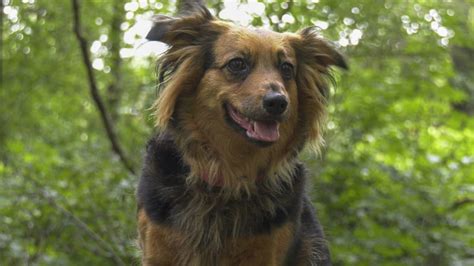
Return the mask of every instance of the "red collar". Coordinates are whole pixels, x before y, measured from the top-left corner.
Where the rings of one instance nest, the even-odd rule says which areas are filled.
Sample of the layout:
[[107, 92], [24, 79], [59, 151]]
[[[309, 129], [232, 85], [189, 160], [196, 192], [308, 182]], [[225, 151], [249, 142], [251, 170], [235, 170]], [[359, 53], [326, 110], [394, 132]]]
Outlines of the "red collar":
[[[217, 175], [213, 183], [210, 182], [209, 173], [207, 172], [205, 172], [200, 175], [201, 180], [208, 184], [209, 185], [216, 187], [222, 187], [224, 184], [224, 176], [220, 174]], [[258, 176], [256, 181], [260, 181], [264, 179], [264, 176]]]
[[215, 180], [211, 184], [209, 174], [208, 172], [205, 172], [200, 175], [201, 180], [208, 184], [209, 185], [217, 187], [222, 187], [224, 184], [224, 179], [223, 175], [220, 174], [216, 176]]

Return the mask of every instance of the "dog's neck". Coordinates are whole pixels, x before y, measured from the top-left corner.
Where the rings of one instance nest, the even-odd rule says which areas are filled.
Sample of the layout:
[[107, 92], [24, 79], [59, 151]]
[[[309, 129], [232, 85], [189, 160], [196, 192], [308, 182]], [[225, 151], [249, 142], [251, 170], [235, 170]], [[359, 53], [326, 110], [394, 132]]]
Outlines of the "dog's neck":
[[[212, 179], [208, 171], [203, 171], [199, 176], [202, 181], [206, 183], [210, 186], [215, 187], [223, 187], [225, 183], [225, 179], [223, 175], [221, 174], [217, 174], [214, 179]], [[256, 182], [259, 182], [265, 179], [265, 176], [260, 176], [262, 175], [258, 176], [257, 175]]]
[[208, 171], [204, 171], [199, 175], [200, 179], [206, 183], [210, 186], [218, 187], [222, 187], [224, 184], [224, 177], [222, 174], [218, 174], [212, 179]]
[[[192, 184], [199, 182], [204, 182], [214, 187], [218, 187], [228, 191], [232, 194], [251, 193], [256, 190], [257, 186], [280, 186], [282, 182], [289, 183], [296, 163], [296, 151], [292, 154], [280, 154], [282, 158], [277, 158], [270, 147], [265, 150], [255, 147], [256, 152], [249, 151], [244, 149], [244, 153], [237, 154], [230, 152], [233, 148], [232, 145], [240, 145], [229, 140], [226, 145], [216, 147], [213, 143], [206, 142], [184, 135], [182, 131], [176, 130], [169, 130], [185, 163], [189, 165], [190, 171], [187, 179], [187, 183]], [[243, 147], [238, 147], [241, 151]], [[240, 150], [236, 148], [233, 150]]]

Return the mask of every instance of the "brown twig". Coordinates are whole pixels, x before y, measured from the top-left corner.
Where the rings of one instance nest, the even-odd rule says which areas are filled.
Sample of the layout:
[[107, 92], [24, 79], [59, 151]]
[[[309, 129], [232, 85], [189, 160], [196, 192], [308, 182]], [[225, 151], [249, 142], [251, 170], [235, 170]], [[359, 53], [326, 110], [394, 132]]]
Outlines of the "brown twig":
[[91, 95], [98, 109], [105, 129], [109, 140], [111, 144], [113, 152], [118, 155], [122, 163], [125, 167], [130, 173], [135, 174], [135, 170], [133, 168], [131, 163], [127, 159], [123, 151], [119, 142], [110, 116], [106, 109], [105, 105], [101, 97], [100, 97], [97, 85], [93, 71], [89, 53], [87, 41], [83, 35], [82, 35], [80, 19], [80, 8], [78, 0], [72, 0], [73, 14], [73, 29], [79, 43], [82, 55], [83, 62], [86, 69], [89, 85]]

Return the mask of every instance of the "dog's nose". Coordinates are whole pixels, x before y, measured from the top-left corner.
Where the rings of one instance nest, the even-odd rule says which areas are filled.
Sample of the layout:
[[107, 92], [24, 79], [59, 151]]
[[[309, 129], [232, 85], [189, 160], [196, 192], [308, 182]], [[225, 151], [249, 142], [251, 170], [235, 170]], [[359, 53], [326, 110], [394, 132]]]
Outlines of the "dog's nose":
[[263, 105], [264, 109], [270, 114], [273, 115], [280, 115], [284, 113], [288, 105], [288, 103], [287, 99], [283, 94], [275, 92], [271, 92], [267, 93], [263, 98]]

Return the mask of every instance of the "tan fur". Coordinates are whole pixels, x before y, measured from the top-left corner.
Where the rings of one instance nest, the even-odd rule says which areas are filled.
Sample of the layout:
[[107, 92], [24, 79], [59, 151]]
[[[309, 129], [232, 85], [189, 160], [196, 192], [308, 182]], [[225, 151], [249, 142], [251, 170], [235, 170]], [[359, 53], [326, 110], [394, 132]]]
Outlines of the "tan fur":
[[[251, 193], [254, 188], [256, 180], [261, 176], [266, 176], [265, 182], [269, 185], [277, 185], [276, 178], [288, 179], [290, 174], [287, 169], [291, 168], [292, 153], [296, 153], [295, 149], [301, 146], [304, 139], [311, 137], [316, 139], [320, 138], [319, 129], [323, 113], [313, 112], [320, 106], [322, 111], [323, 100], [313, 99], [319, 96], [304, 91], [299, 91], [295, 80], [283, 81], [275, 65], [278, 60], [278, 52], [282, 53], [287, 60], [296, 64], [297, 58], [290, 42], [294, 35], [284, 35], [271, 32], [254, 33], [242, 28], [228, 30], [220, 36], [214, 45], [215, 66], [207, 71], [194, 91], [181, 94], [178, 103], [186, 108], [176, 110], [184, 132], [188, 132], [188, 136], [183, 136], [178, 131], [178, 145], [182, 147], [184, 157], [191, 166], [190, 183], [198, 181], [201, 174], [205, 171], [210, 173], [211, 180], [217, 176], [224, 176], [224, 187], [232, 194]], [[240, 136], [231, 128], [227, 124], [224, 118], [224, 110], [221, 105], [227, 101], [240, 110], [244, 109], [242, 104], [258, 106], [267, 89], [261, 85], [269, 81], [276, 81], [282, 84], [286, 89], [282, 93], [288, 96], [290, 109], [288, 117], [280, 126], [280, 139], [270, 147], [263, 148], [259, 147]], [[243, 51], [251, 55], [257, 63], [254, 70], [244, 82], [235, 84], [221, 69], [229, 58], [236, 55], [234, 51]], [[312, 123], [299, 119], [300, 112], [308, 112], [307, 109], [319, 117], [307, 117], [314, 122], [313, 127], [305, 125]], [[182, 78], [186, 78], [186, 74], [172, 79], [165, 91], [169, 89]], [[158, 99], [159, 103], [164, 101], [166, 94]], [[191, 73], [190, 69], [184, 73]]]
[[[161, 73], [164, 78], [162, 91], [155, 103], [156, 125], [171, 132], [185, 162], [191, 169], [186, 179], [189, 190], [197, 190], [190, 202], [189, 206], [173, 217], [178, 223], [174, 229], [152, 223], [143, 211], [139, 211], [139, 228], [144, 265], [213, 265], [217, 257], [223, 265], [282, 265], [293, 236], [293, 224], [286, 224], [279, 228], [272, 229], [270, 233], [245, 238], [236, 236], [229, 237], [221, 235], [225, 217], [208, 217], [209, 211], [217, 205], [255, 195], [258, 186], [278, 193], [281, 187], [290, 185], [298, 153], [307, 142], [318, 148], [321, 144], [326, 101], [326, 83], [325, 78], [328, 74], [328, 65], [337, 64], [334, 52], [327, 44], [312, 34], [304, 31], [296, 34], [246, 29], [200, 15], [165, 20], [167, 31], [161, 40], [171, 45], [171, 49], [161, 58]], [[230, 104], [244, 115], [254, 117], [262, 112], [261, 102], [268, 89], [269, 81], [281, 86], [279, 92], [287, 97], [289, 103], [285, 118], [280, 124], [280, 138], [269, 147], [260, 147], [250, 142], [227, 124], [224, 103]], [[250, 57], [252, 62], [252, 70], [244, 80], [240, 81], [227, 72], [225, 66], [233, 57]], [[207, 182], [214, 185], [221, 181], [219, 195], [211, 195], [206, 192], [200, 192], [197, 185], [202, 182], [203, 172], [209, 175]], [[289, 80], [283, 80], [278, 66], [280, 61], [287, 61], [295, 66], [296, 76]], [[230, 213], [234, 222], [232, 232], [239, 232], [241, 218], [246, 216], [245, 209]], [[275, 212], [272, 202], [261, 202], [256, 203], [271, 214]], [[213, 58], [212, 65], [204, 67], [209, 51]], [[206, 36], [209, 40], [197, 42], [198, 36]], [[178, 127], [170, 126], [174, 123], [179, 123]]]
[[230, 240], [230, 245], [222, 255], [222, 265], [233, 265], [244, 266], [251, 265], [274, 266], [281, 265], [285, 258], [286, 253], [292, 240], [293, 234], [293, 224], [286, 224], [286, 225], [274, 230], [271, 234], [265, 234], [243, 238], [239, 238], [235, 240]]
[[[181, 128], [174, 133], [185, 160], [191, 167], [191, 172], [188, 178], [190, 184], [198, 181], [203, 172], [209, 173], [209, 182], [214, 183], [218, 177], [224, 177], [223, 188], [230, 195], [239, 195], [252, 192], [259, 177], [266, 176], [265, 182], [269, 185], [277, 185], [276, 177], [287, 181], [289, 175], [288, 168], [292, 167], [292, 159], [305, 144], [309, 143], [317, 150], [322, 143], [322, 131], [325, 114], [326, 99], [323, 91], [327, 88], [325, 78], [329, 74], [328, 65], [336, 63], [338, 54], [323, 41], [313, 34], [302, 32], [298, 34], [288, 33], [279, 33], [263, 30], [251, 30], [220, 21], [206, 19], [201, 16], [189, 16], [177, 20], [168, 34], [164, 36], [164, 41], [173, 45], [162, 60], [161, 66], [172, 66], [174, 74], [166, 81], [164, 89], [155, 103], [157, 126], [166, 129], [173, 118], [173, 113], [179, 119]], [[286, 89], [280, 92], [289, 97], [289, 116], [280, 126], [280, 139], [270, 147], [262, 148], [250, 143], [228, 126], [224, 118], [223, 103], [228, 102], [242, 112], [247, 105], [247, 112], [258, 113], [258, 106], [266, 92], [265, 83], [274, 80]], [[224, 70], [226, 62], [236, 56], [249, 56], [255, 64], [251, 73], [243, 82], [237, 82]], [[215, 63], [205, 72], [203, 68], [205, 57], [205, 47], [189, 41], [199, 35], [217, 35], [216, 41], [212, 44]], [[296, 78], [285, 82], [280, 75], [277, 65], [279, 59], [284, 59], [296, 66]]]
[[147, 266], [155, 265], [166, 266], [170, 266], [177, 265], [176, 249], [179, 248], [176, 244], [178, 241], [179, 236], [169, 228], [165, 228], [164, 226], [159, 226], [151, 222], [143, 210], [140, 210], [138, 216], [138, 220], [139, 240], [142, 251], [142, 265]]
[[[293, 238], [293, 224], [289, 223], [274, 230], [269, 234], [264, 234], [256, 236], [243, 237], [226, 239], [224, 244], [226, 248], [218, 255], [221, 265], [250, 266], [281, 266]], [[142, 264], [145, 266], [199, 265], [201, 265], [198, 258], [201, 256], [192, 250], [185, 251], [187, 247], [182, 245], [183, 238], [182, 233], [167, 227], [152, 223], [147, 217], [143, 210], [140, 210], [138, 215], [139, 225], [140, 244], [143, 248]], [[183, 261], [183, 254], [192, 254], [191, 257]]]

